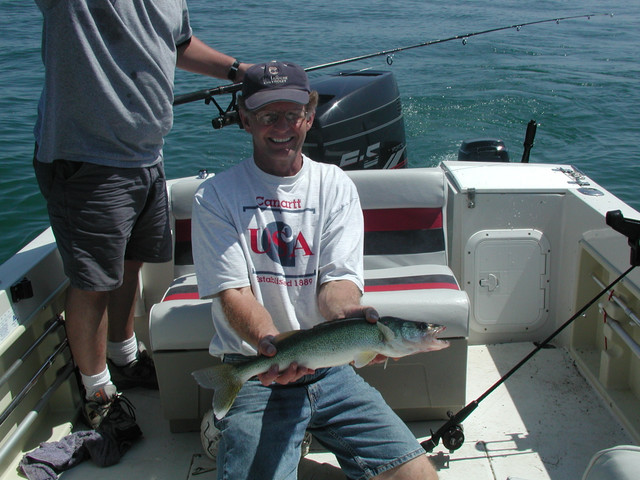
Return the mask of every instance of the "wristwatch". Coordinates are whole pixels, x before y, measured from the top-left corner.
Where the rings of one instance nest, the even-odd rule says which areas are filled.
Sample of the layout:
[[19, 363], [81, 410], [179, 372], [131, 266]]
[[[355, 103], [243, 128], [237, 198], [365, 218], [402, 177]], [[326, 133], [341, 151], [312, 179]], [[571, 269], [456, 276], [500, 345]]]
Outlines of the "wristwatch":
[[229, 70], [227, 76], [229, 80], [235, 80], [237, 75], [240, 63], [239, 61], [235, 60], [234, 61]]

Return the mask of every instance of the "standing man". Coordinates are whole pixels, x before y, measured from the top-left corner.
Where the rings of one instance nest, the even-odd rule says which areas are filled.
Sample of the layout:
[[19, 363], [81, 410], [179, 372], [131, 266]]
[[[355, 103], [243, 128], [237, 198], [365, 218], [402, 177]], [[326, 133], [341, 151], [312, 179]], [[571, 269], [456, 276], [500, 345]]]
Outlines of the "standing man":
[[[244, 129], [252, 135], [254, 156], [204, 182], [194, 199], [192, 244], [201, 298], [212, 297], [212, 314], [216, 333], [210, 345], [211, 354], [222, 357], [224, 362], [239, 362], [257, 354], [272, 356], [277, 352], [272, 338], [282, 332], [309, 328], [321, 322], [360, 315], [375, 323], [379, 314], [372, 308], [360, 305], [363, 286], [363, 218], [356, 188], [346, 174], [334, 165], [317, 163], [302, 154], [303, 141], [313, 122], [318, 95], [311, 91], [305, 70], [292, 63], [272, 62], [250, 66], [245, 75], [239, 106]], [[244, 384], [227, 415], [215, 422], [222, 434], [217, 453], [218, 479], [296, 479], [301, 445], [306, 430], [336, 455], [348, 478], [426, 480], [438, 477], [418, 441], [377, 392], [347, 365], [312, 371], [294, 363], [281, 372], [276, 365]]]
[[45, 68], [45, 80], [34, 131], [36, 142], [34, 166], [39, 186], [46, 200], [51, 224], [70, 284], [65, 307], [67, 335], [74, 360], [80, 372], [85, 392], [84, 416], [93, 428], [109, 429], [121, 440], [132, 440], [142, 435], [134, 417], [123, 407], [116, 386], [122, 389], [137, 385], [158, 388], [153, 362], [139, 346], [133, 328], [133, 317], [139, 271], [143, 262], [163, 262], [171, 260], [171, 241], [162, 152], [164, 137], [171, 129], [175, 67], [223, 79], [240, 80], [248, 66], [207, 46], [192, 34], [186, 0], [35, 0], [43, 15], [42, 57]]

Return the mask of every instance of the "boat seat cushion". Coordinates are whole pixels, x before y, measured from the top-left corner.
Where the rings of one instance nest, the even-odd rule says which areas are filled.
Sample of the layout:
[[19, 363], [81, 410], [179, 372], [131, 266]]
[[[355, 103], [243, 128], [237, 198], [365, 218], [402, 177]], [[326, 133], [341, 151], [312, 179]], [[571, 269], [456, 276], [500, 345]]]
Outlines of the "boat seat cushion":
[[170, 188], [170, 201], [171, 213], [176, 220], [184, 220], [191, 219], [192, 213], [193, 198], [197, 190], [205, 178], [194, 177], [182, 179], [172, 184]]
[[[437, 265], [398, 267], [370, 271], [365, 274], [365, 292], [363, 298], [363, 304], [374, 306], [381, 315], [389, 315], [416, 321], [426, 321], [443, 325], [447, 328], [440, 338], [466, 337], [468, 333], [468, 299], [466, 293], [460, 290], [458, 283], [448, 267]], [[214, 332], [211, 316], [211, 302], [218, 299], [205, 300], [199, 299], [196, 274], [189, 274], [175, 279], [164, 296], [162, 302], [153, 306], [151, 313], [150, 332], [153, 351], [201, 349], [207, 349]]]
[[395, 316], [408, 320], [435, 323], [443, 325], [447, 328], [439, 337], [444, 338], [466, 338], [468, 334], [469, 301], [466, 292], [462, 291], [452, 271], [446, 265], [414, 265], [410, 266], [369, 270], [365, 271], [365, 284], [362, 304], [374, 306], [382, 316]]
[[640, 478], [640, 447], [633, 445], [621, 445], [611, 448], [602, 450], [596, 453], [590, 462], [581, 480], [635, 480]]
[[199, 298], [195, 274], [188, 274], [174, 280], [165, 294], [161, 302], [154, 305], [150, 313], [150, 338], [153, 351], [180, 350], [207, 350], [214, 333], [211, 309], [212, 299], [203, 300]]

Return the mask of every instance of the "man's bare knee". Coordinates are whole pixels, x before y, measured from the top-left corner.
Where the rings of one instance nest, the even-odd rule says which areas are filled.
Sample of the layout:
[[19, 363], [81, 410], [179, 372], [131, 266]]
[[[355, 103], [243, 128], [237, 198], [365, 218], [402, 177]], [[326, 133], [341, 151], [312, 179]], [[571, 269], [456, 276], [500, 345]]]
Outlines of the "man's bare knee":
[[438, 478], [437, 472], [427, 456], [425, 455], [421, 455], [397, 467], [375, 477], [375, 480], [437, 480]]

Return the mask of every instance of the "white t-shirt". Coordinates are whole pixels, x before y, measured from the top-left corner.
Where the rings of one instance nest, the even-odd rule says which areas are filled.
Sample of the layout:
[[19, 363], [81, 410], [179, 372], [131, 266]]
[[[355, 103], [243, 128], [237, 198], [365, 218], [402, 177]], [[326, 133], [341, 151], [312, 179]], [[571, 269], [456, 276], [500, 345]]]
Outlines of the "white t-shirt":
[[[350, 280], [363, 290], [363, 219], [356, 187], [346, 174], [335, 165], [317, 163], [304, 156], [302, 170], [293, 177], [277, 177], [259, 170], [252, 157], [204, 182], [195, 195], [192, 224], [192, 239], [199, 293], [202, 298], [210, 297], [226, 289], [250, 286], [258, 301], [268, 310], [280, 332], [309, 328], [324, 321], [317, 306], [317, 292], [321, 284], [335, 280]], [[241, 339], [228, 323], [215, 296], [212, 311], [216, 333], [210, 345], [210, 354], [218, 356], [227, 353], [255, 355], [255, 349]]]

